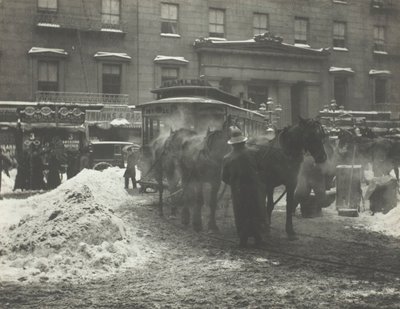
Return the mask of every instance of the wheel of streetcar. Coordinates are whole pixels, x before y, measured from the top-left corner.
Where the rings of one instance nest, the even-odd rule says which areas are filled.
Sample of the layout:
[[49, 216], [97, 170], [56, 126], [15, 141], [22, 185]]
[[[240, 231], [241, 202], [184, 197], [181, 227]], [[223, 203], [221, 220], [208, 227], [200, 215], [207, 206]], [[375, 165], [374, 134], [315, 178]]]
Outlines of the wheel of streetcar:
[[96, 163], [93, 167], [94, 170], [102, 171], [112, 166], [112, 165], [106, 162], [98, 162], [100, 163]]

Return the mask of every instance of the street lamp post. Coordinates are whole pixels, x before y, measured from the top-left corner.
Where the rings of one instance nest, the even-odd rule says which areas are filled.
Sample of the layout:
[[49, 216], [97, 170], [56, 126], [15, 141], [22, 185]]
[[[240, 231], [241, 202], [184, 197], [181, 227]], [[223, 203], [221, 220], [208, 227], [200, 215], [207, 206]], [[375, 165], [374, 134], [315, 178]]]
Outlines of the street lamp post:
[[280, 104], [275, 105], [273, 99], [269, 96], [266, 103], [262, 102], [260, 105], [259, 111], [264, 115], [266, 123], [267, 123], [267, 131], [266, 129], [267, 135], [275, 136], [275, 131], [274, 126], [278, 121], [280, 118], [280, 112], [282, 112], [282, 108]]

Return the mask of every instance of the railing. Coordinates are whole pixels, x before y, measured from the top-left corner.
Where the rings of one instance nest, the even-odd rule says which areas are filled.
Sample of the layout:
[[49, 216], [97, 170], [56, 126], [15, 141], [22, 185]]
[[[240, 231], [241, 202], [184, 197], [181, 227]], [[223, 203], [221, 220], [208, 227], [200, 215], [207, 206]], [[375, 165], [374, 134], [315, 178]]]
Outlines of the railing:
[[382, 111], [400, 112], [400, 104], [388, 103], [377, 103], [372, 105], [372, 110], [381, 112]]
[[107, 23], [102, 23], [100, 16], [97, 18], [93, 17], [87, 18], [81, 15], [71, 15], [61, 14], [57, 12], [38, 12], [35, 19], [35, 24], [38, 26], [55, 28], [70, 29], [76, 29], [86, 31], [102, 31], [102, 29], [112, 30], [120, 32], [123, 32], [123, 27], [122, 23], [113, 24]]
[[117, 94], [95, 93], [73, 92], [57, 92], [41, 91], [37, 91], [36, 96], [36, 102], [41, 103], [48, 103], [73, 104], [93, 104], [116, 105], [129, 105], [129, 95], [125, 94]]

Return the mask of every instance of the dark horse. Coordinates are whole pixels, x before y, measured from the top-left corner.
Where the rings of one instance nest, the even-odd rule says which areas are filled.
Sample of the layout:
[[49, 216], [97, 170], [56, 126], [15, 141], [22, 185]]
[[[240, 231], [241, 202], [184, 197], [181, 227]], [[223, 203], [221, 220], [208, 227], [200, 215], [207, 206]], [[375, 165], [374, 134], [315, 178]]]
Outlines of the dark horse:
[[267, 224], [270, 225], [272, 212], [274, 207], [273, 195], [275, 186], [285, 185], [286, 190], [286, 232], [290, 239], [295, 239], [295, 234], [292, 221], [292, 214], [295, 206], [294, 199], [294, 192], [296, 187], [298, 174], [301, 162], [303, 161], [303, 153], [306, 151], [310, 153], [314, 159], [316, 163], [323, 163], [328, 159], [323, 146], [324, 134], [321, 124], [317, 121], [312, 119], [304, 119], [300, 118], [297, 125], [287, 127], [280, 131], [272, 141], [268, 142], [258, 142], [261, 140], [256, 138], [248, 142], [249, 146], [253, 146], [257, 149], [256, 154], [259, 165], [260, 178], [264, 192], [261, 193], [263, 202], [268, 197], [266, 212], [266, 216]]
[[192, 222], [194, 229], [198, 231], [202, 229], [201, 212], [201, 208], [204, 203], [204, 184], [210, 184], [210, 190], [208, 204], [210, 208], [210, 213], [208, 225], [209, 230], [218, 231], [215, 217], [217, 205], [217, 197], [221, 182], [221, 175], [223, 158], [229, 152], [230, 148], [227, 142], [229, 138], [226, 129], [212, 131], [208, 130], [205, 137], [197, 136], [187, 140], [183, 146], [182, 151], [181, 163], [180, 167], [182, 174], [183, 198], [182, 222], [187, 225], [190, 220], [190, 214], [189, 205], [193, 206]]

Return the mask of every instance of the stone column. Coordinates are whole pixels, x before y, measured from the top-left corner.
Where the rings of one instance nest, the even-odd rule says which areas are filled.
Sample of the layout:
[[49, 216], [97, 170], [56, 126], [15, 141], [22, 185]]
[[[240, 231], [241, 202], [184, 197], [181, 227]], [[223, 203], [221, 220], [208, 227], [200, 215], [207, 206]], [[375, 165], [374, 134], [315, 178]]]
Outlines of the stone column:
[[280, 81], [278, 85], [278, 95], [277, 99], [276, 104], [280, 104], [282, 106], [282, 110], [278, 127], [280, 127], [281, 128], [292, 124], [292, 120], [291, 95], [291, 84], [287, 82], [284, 82]]
[[307, 107], [307, 113], [306, 117], [309, 118], [314, 118], [318, 115], [320, 110], [322, 110], [323, 106], [322, 103], [323, 103], [320, 96], [320, 84], [318, 83], [308, 83], [307, 86], [307, 103], [306, 101]]

